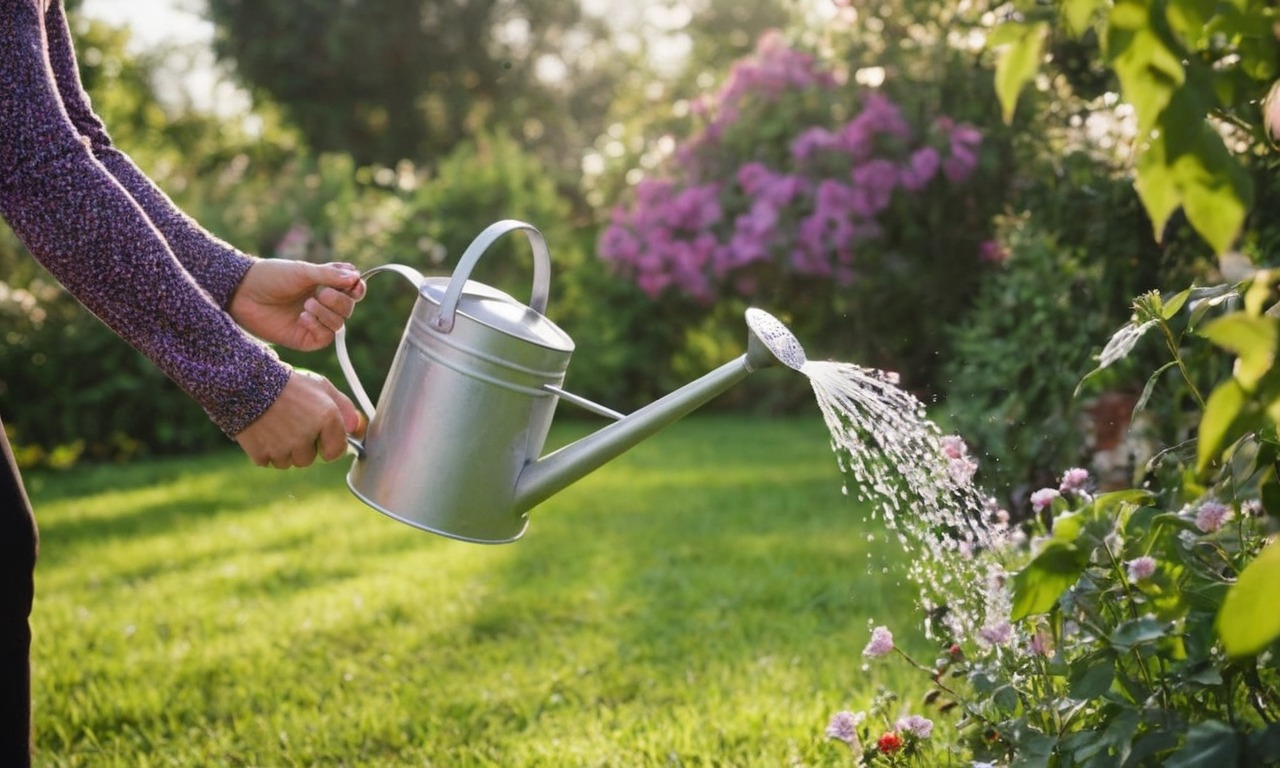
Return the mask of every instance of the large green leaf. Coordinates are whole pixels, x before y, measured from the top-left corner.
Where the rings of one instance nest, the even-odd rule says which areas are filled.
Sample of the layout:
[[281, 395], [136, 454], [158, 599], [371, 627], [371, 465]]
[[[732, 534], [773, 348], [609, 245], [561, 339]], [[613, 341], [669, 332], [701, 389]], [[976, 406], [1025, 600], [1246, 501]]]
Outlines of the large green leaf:
[[1125, 100], [1133, 105], [1140, 135], [1147, 136], [1172, 98], [1176, 89], [1184, 83], [1186, 76], [1180, 56], [1162, 40], [1152, 17], [1151, 7], [1143, 0], [1119, 0], [1109, 13], [1106, 46], [1108, 58], [1120, 81]]
[[[1217, 253], [1225, 253], [1235, 243], [1245, 219], [1252, 196], [1250, 184], [1247, 176], [1227, 149], [1222, 139], [1203, 119], [1191, 127], [1198, 135], [1195, 150], [1180, 155], [1173, 163], [1173, 177], [1182, 197], [1184, 210], [1191, 225]], [[1179, 119], [1162, 120], [1162, 128], [1169, 131], [1170, 123], [1181, 123]]]
[[1015, 622], [1030, 615], [1048, 612], [1066, 590], [1075, 583], [1083, 572], [1087, 562], [1085, 554], [1073, 544], [1056, 540], [1048, 543], [1038, 555], [1013, 577], [1013, 601], [1011, 617]]
[[1043, 56], [1044, 42], [1049, 30], [1049, 25], [1043, 22], [1031, 23], [1010, 22], [1001, 26], [993, 36], [993, 44], [1005, 46], [997, 62], [995, 77], [996, 90], [1002, 109], [1003, 118], [1006, 123], [1011, 122], [1021, 90], [1038, 72]]
[[1241, 312], [1237, 312], [1219, 318], [1207, 324], [1202, 330], [1203, 335], [1217, 345], [1233, 352], [1239, 357], [1233, 374], [1245, 391], [1252, 392], [1262, 378], [1273, 366], [1278, 342], [1280, 342], [1280, 320], [1264, 316], [1251, 316]]
[[1256, 559], [1247, 566], [1227, 593], [1216, 621], [1216, 627], [1226, 652], [1233, 656], [1245, 656], [1256, 654], [1280, 636], [1280, 547], [1273, 541]]
[[1152, 223], [1155, 239], [1161, 240], [1168, 220], [1183, 203], [1172, 172], [1166, 160], [1167, 154], [1163, 134], [1152, 138], [1137, 156], [1135, 167], [1136, 174], [1135, 187]]
[[1244, 433], [1240, 425], [1244, 419], [1247, 401], [1247, 394], [1238, 381], [1233, 378], [1225, 381], [1217, 387], [1209, 397], [1199, 427], [1197, 454], [1197, 471], [1203, 471], [1214, 460], [1228, 444]]
[[1208, 721], [1194, 726], [1189, 730], [1185, 744], [1180, 750], [1168, 758], [1164, 764], [1165, 768], [1204, 768], [1204, 766], [1237, 766], [1239, 757], [1240, 737], [1229, 725], [1216, 721]]
[[1102, 0], [1062, 0], [1061, 5], [1062, 17], [1071, 35], [1081, 37], [1088, 29], [1090, 21], [1094, 14], [1103, 4]]

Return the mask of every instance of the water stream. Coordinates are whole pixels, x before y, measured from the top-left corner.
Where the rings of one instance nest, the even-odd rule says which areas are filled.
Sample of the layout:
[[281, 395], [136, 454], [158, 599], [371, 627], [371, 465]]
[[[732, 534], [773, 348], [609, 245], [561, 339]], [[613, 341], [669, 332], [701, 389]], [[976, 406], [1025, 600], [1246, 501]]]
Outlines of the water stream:
[[844, 491], [869, 504], [901, 544], [908, 561], [908, 576], [920, 586], [923, 608], [931, 611], [944, 604], [947, 629], [956, 636], [991, 630], [986, 617], [1001, 615], [1001, 607], [990, 604], [1003, 590], [987, 587], [1004, 574], [991, 572], [973, 558], [973, 553], [1001, 546], [1007, 530], [1004, 517], [972, 480], [977, 467], [960, 438], [946, 435], [926, 416], [925, 408], [913, 395], [897, 386], [897, 375], [840, 362], [808, 361], [798, 368], [810, 381], [831, 437], [831, 445], [846, 481]]

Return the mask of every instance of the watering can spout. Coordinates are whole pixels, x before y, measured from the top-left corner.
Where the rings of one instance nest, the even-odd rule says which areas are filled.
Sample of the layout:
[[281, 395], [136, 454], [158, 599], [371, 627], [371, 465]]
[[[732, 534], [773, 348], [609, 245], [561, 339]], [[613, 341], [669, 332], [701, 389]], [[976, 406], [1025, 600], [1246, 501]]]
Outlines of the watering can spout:
[[778, 364], [797, 370], [805, 364], [804, 351], [792, 333], [778, 320], [761, 309], [747, 309], [748, 341], [746, 353], [659, 399], [583, 438], [525, 466], [517, 482], [515, 500], [516, 511], [525, 512], [677, 420], [705, 404], [756, 370]]

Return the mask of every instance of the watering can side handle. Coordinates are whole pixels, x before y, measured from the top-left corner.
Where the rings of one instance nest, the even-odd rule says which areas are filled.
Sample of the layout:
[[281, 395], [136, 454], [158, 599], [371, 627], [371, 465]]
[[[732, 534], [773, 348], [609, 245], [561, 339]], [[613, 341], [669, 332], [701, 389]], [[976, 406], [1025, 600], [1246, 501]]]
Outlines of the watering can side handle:
[[[349, 356], [346, 343], [346, 326], [345, 324], [335, 332], [334, 344], [340, 367], [358, 403], [365, 413], [369, 421], [373, 420], [376, 409], [360, 381]], [[399, 274], [420, 289], [425, 279], [421, 273], [411, 267], [395, 264], [388, 264], [372, 268], [363, 273], [361, 277], [365, 279], [379, 272], [391, 271]], [[348, 441], [361, 455], [364, 449], [354, 438], [348, 437]]]
[[436, 329], [444, 333], [450, 333], [455, 323], [456, 310], [463, 289], [476, 263], [492, 244], [502, 236], [513, 231], [523, 231], [531, 243], [534, 259], [534, 271], [532, 291], [529, 306], [538, 313], [545, 314], [548, 302], [550, 279], [550, 255], [545, 239], [539, 230], [532, 225], [518, 220], [509, 219], [492, 223], [474, 239], [463, 254], [453, 273], [445, 293], [441, 300], [439, 311], [433, 323]]

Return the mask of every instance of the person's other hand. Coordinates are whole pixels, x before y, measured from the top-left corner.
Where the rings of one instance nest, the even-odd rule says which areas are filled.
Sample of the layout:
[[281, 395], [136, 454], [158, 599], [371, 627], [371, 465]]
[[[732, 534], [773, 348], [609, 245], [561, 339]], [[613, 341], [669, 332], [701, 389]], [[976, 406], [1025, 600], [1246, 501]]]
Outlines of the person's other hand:
[[227, 305], [229, 314], [246, 331], [266, 341], [301, 351], [315, 351], [330, 344], [365, 292], [365, 285], [355, 267], [344, 263], [317, 264], [283, 259], [261, 259], [251, 266]]
[[319, 454], [327, 462], [345, 454], [347, 433], [361, 436], [365, 425], [363, 417], [350, 400], [324, 377], [310, 372], [294, 371], [277, 399], [261, 416], [235, 437], [236, 441], [255, 464], [283, 469], [310, 466]]

